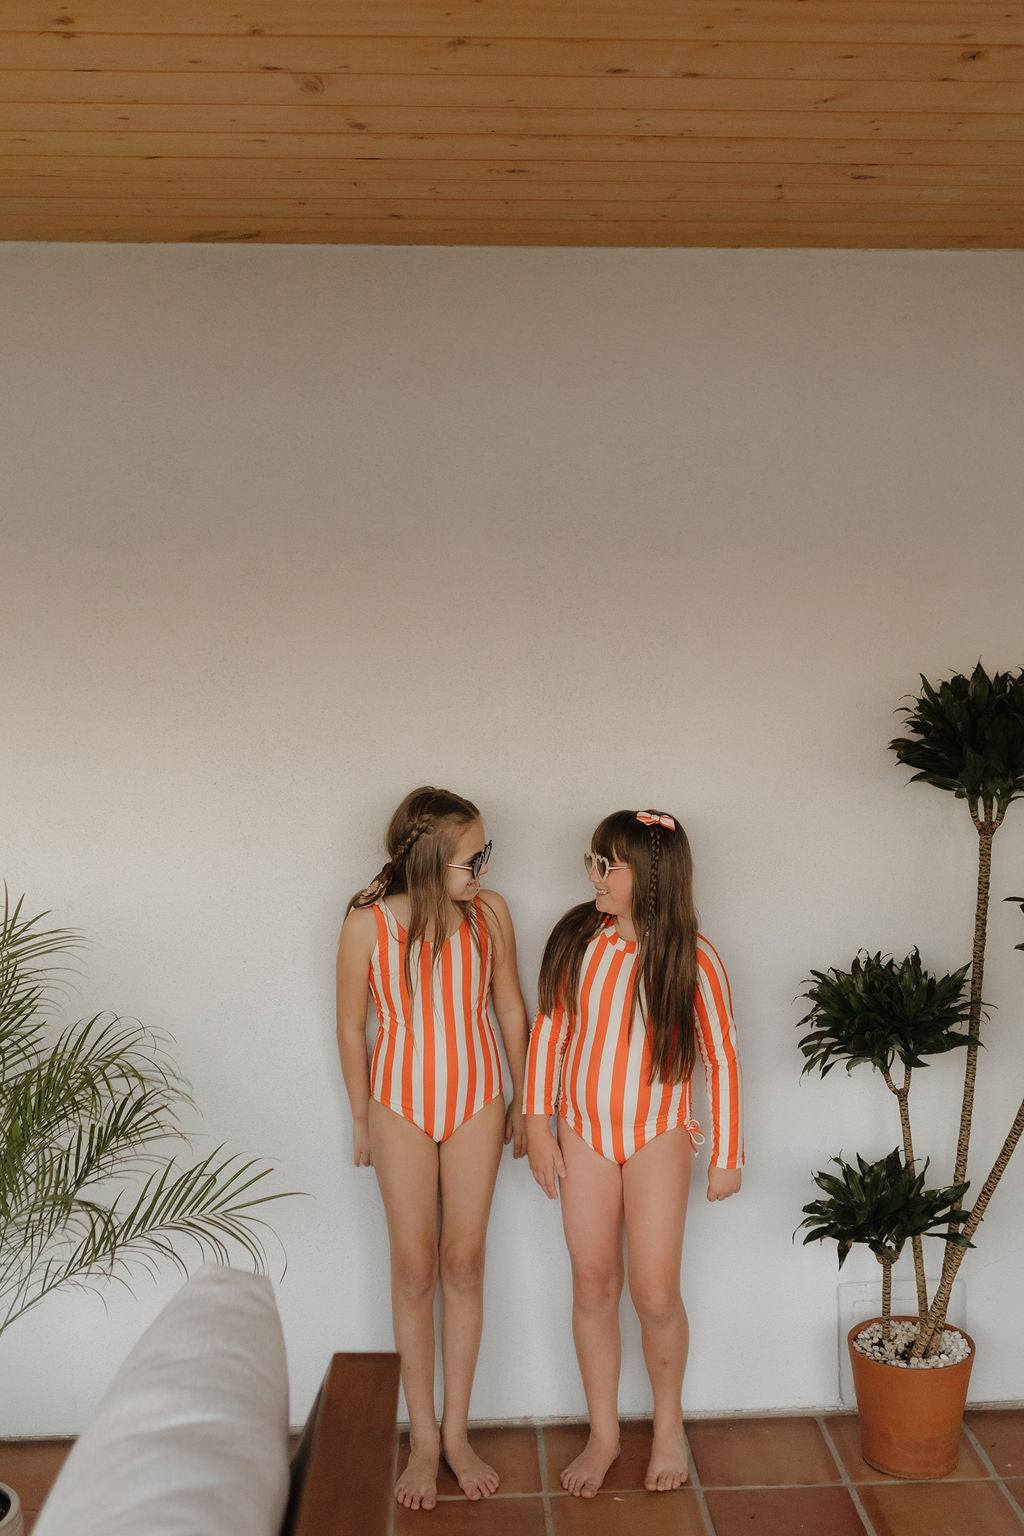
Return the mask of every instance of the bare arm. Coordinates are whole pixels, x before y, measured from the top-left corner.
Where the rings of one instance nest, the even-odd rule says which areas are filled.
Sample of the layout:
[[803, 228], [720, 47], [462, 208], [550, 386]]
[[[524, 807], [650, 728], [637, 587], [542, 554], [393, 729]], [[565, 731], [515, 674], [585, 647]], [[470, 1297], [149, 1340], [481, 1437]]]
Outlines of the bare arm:
[[494, 945], [494, 967], [491, 985], [491, 999], [503, 1042], [512, 1078], [513, 1095], [506, 1114], [505, 1142], [512, 1141], [514, 1158], [522, 1157], [527, 1149], [523, 1127], [522, 1106], [528, 1031], [527, 1016], [518, 975], [515, 934], [507, 904], [497, 892], [481, 892], [481, 899], [487, 910], [489, 929]]
[[563, 1157], [557, 1138], [551, 1129], [550, 1115], [529, 1114], [524, 1117], [526, 1125], [527, 1153], [532, 1174], [550, 1200], [558, 1197], [558, 1179], [566, 1178], [566, 1169]]
[[366, 1021], [369, 966], [376, 935], [376, 922], [370, 908], [355, 908], [347, 916], [342, 928], [337, 952], [337, 1035], [340, 1061], [353, 1117], [353, 1159], [356, 1166], [372, 1165], [368, 1124], [370, 1085], [366, 1040]]

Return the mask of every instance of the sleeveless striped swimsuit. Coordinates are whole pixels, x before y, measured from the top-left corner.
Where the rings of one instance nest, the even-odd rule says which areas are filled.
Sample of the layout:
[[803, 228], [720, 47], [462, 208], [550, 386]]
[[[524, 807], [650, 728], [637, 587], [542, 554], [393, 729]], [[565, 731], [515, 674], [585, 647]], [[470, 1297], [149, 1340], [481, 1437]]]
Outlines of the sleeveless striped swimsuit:
[[[583, 955], [579, 995], [574, 1016], [560, 1006], [551, 1017], [538, 1014], [530, 1038], [523, 1113], [548, 1115], [555, 1113], [595, 1151], [620, 1165], [658, 1134], [685, 1126], [694, 1144], [705, 1140], [692, 1116], [690, 1082], [667, 1084], [651, 1079], [652, 1054], [645, 1027], [642, 987], [632, 1030], [628, 1026], [637, 945], [623, 940], [610, 920], [588, 944]], [[708, 940], [698, 936], [698, 983], [695, 999], [697, 1045], [704, 1067], [713, 1131], [711, 1165], [730, 1169], [742, 1166], [741, 1081], [728, 980], [720, 959]]]
[[385, 903], [374, 904], [378, 940], [370, 959], [369, 982], [379, 1021], [371, 1062], [371, 1096], [441, 1143], [503, 1091], [500, 1059], [488, 1012], [488, 999], [493, 969], [493, 954], [479, 900], [475, 900], [480, 944], [478, 953], [467, 918], [445, 943], [436, 965], [433, 944], [423, 941], [412, 955], [413, 994], [410, 999], [404, 972], [406, 933]]

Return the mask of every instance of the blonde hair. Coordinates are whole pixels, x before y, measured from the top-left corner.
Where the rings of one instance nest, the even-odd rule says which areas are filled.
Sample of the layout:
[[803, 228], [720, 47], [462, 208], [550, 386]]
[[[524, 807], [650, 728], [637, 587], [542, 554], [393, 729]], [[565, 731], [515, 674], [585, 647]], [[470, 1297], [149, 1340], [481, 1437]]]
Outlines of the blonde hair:
[[447, 891], [448, 866], [462, 830], [481, 816], [473, 802], [448, 790], [423, 785], [408, 794], [393, 813], [386, 834], [387, 861], [368, 886], [354, 895], [345, 911], [374, 905], [388, 894], [407, 894], [411, 908], [406, 934], [404, 972], [407, 991], [413, 991], [410, 955], [414, 945], [422, 943], [429, 925], [434, 933], [434, 964], [439, 961], [450, 910], [453, 904], [469, 923], [473, 942], [480, 952], [480, 916], [474, 902], [453, 902]]

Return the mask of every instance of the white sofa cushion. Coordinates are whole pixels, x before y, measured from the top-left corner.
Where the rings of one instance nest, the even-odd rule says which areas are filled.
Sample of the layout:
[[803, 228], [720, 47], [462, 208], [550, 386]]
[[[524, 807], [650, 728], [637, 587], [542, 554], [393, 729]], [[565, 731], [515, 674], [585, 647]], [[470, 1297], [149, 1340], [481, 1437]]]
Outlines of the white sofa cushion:
[[269, 1280], [211, 1263], [197, 1272], [154, 1320], [125, 1360], [71, 1453], [34, 1527], [34, 1536], [278, 1536], [288, 1492], [288, 1390], [284, 1340]]

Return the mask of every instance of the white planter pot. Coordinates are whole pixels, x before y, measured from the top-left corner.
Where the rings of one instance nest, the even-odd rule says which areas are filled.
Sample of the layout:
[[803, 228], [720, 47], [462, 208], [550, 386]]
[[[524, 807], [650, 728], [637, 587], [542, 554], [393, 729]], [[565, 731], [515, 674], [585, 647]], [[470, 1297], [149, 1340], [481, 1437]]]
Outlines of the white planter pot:
[[0, 1484], [0, 1494], [4, 1495], [9, 1504], [6, 1514], [0, 1515], [0, 1536], [24, 1536], [24, 1522], [19, 1498], [15, 1491], [6, 1485]]

